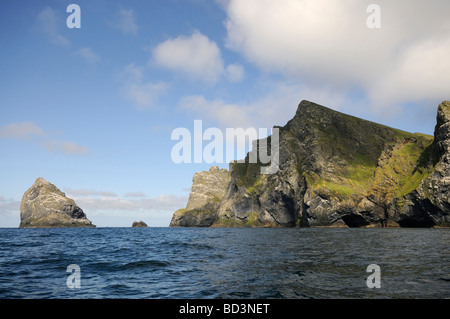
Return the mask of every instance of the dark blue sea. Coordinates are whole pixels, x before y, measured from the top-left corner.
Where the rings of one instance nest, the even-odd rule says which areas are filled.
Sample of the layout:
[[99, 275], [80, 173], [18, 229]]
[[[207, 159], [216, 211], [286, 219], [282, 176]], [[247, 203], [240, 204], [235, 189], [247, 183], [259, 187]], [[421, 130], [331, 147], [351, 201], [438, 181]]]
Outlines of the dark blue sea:
[[[108, 298], [195, 299], [230, 298], [234, 299], [285, 298], [429, 298], [433, 299], [450, 298], [450, 229], [361, 229], [315, 228], [278, 229], [264, 228], [70, 228], [24, 229], [2, 228], [0, 232], [0, 298], [75, 298], [104, 299]], [[373, 273], [366, 270], [371, 263], [379, 266], [378, 278], [381, 288], [369, 288], [366, 281]], [[68, 265], [78, 265], [79, 271], [67, 271]], [[78, 288], [68, 288], [78, 282]]]

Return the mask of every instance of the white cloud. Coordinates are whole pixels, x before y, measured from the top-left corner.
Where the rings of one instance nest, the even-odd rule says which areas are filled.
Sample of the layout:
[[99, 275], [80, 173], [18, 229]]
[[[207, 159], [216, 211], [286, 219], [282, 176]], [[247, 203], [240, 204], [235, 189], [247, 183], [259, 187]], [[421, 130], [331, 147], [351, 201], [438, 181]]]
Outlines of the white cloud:
[[116, 193], [107, 191], [101, 191], [86, 189], [77, 189], [65, 188], [65, 193], [66, 191], [67, 195], [74, 196], [83, 196], [81, 197], [88, 196], [94, 196], [111, 197], [115, 197], [119, 196]]
[[135, 64], [129, 64], [124, 69], [122, 75], [123, 85], [122, 89], [126, 97], [133, 102], [136, 108], [142, 110], [158, 108], [158, 98], [166, 93], [169, 87], [167, 83], [161, 81], [155, 82], [143, 82], [143, 67], [136, 66]]
[[450, 91], [450, 81], [444, 78], [450, 74], [450, 63], [448, 62], [450, 55], [450, 38], [444, 41], [433, 39], [419, 43], [410, 47], [402, 56], [400, 60], [393, 69], [388, 72], [386, 78], [382, 81], [374, 83], [374, 90], [371, 91], [373, 101], [379, 101], [384, 104], [393, 103], [404, 100], [432, 100], [441, 97], [443, 99], [447, 98]]
[[84, 47], [75, 52], [77, 53], [76, 54], [80, 56], [87, 62], [91, 64], [95, 64], [99, 62], [100, 61], [100, 57], [89, 47]]
[[70, 41], [65, 37], [61, 35], [60, 28], [66, 27], [65, 21], [59, 16], [57, 14], [51, 7], [47, 7], [39, 13], [37, 17], [38, 29], [46, 35], [50, 41], [56, 45], [66, 47], [70, 45]]
[[389, 104], [428, 99], [442, 100], [448, 97], [450, 59], [446, 58], [450, 50], [450, 21], [447, 17], [450, 7], [450, 2], [446, 0], [418, 1], [402, 0], [394, 1], [380, 0], [376, 2], [381, 8], [381, 29], [369, 29], [365, 23], [369, 15], [366, 10], [371, 1], [351, 0], [344, 1], [336, 0], [282, 0], [278, 1], [264, 0], [230, 0], [225, 3], [227, 36], [226, 42], [227, 47], [241, 53], [250, 61], [265, 71], [280, 73], [288, 78], [294, 78], [310, 85], [330, 88], [335, 91], [345, 91], [356, 86], [362, 88], [374, 105], [387, 109]]
[[161, 196], [150, 198], [139, 198], [133, 199], [118, 197], [104, 197], [90, 196], [72, 197], [78, 205], [85, 211], [94, 211], [94, 213], [100, 211], [132, 211], [134, 212], [143, 210], [146, 211], [157, 211], [161, 210], [173, 212], [178, 209], [186, 206], [187, 200], [187, 196], [165, 195], [159, 195]]
[[185, 207], [188, 199], [186, 196], [178, 196], [171, 194], [165, 194], [155, 197], [147, 197], [144, 193], [139, 191], [135, 192], [127, 192], [123, 197], [114, 192], [102, 190], [84, 189], [78, 189], [64, 188], [66, 195], [74, 200], [85, 212], [94, 213], [94, 215], [103, 211], [128, 211], [132, 212], [143, 211], [174, 211], [182, 207]]
[[[55, 10], [50, 7], [47, 7], [38, 14], [37, 19], [37, 29], [47, 37], [49, 41], [58, 46], [66, 48], [70, 48], [71, 42], [64, 36], [63, 36], [61, 31], [67, 28], [66, 23], [62, 16], [58, 14]], [[100, 61], [100, 57], [89, 47], [84, 47], [74, 51], [74, 54], [80, 56], [87, 62], [91, 64], [95, 64]]]
[[20, 206], [21, 202], [13, 199], [8, 199], [1, 196], [0, 197], [0, 214], [3, 215], [14, 215], [19, 213], [20, 211]]
[[158, 97], [166, 93], [168, 86], [165, 82], [157, 82], [155, 83], [150, 82], [146, 83], [136, 83], [125, 85], [126, 95], [134, 103], [137, 108], [142, 110], [155, 108], [157, 105], [157, 101]]
[[181, 74], [194, 81], [200, 81], [207, 84], [216, 84], [223, 76], [231, 82], [238, 82], [243, 79], [245, 72], [244, 67], [239, 64], [230, 64], [226, 66], [222, 58], [221, 52], [217, 44], [206, 36], [198, 31], [194, 31], [191, 36], [180, 36], [166, 40], [155, 47], [152, 52], [152, 56], [148, 65], [154, 65], [171, 70], [177, 74]]
[[204, 35], [196, 30], [190, 37], [180, 36], [176, 38], [167, 40], [156, 47], [153, 51], [152, 63], [176, 72], [180, 72], [186, 75], [193, 80], [199, 80], [213, 84], [217, 82], [224, 71], [224, 63], [222, 59], [220, 51], [216, 43], [210, 40]]
[[237, 104], [228, 103], [218, 99], [214, 100], [207, 100], [203, 95], [193, 95], [184, 97], [180, 101], [178, 107], [181, 109], [189, 111], [201, 116], [218, 121], [221, 125], [229, 127], [240, 126], [244, 127], [251, 126], [251, 118], [249, 112], [249, 107]]
[[124, 67], [122, 74], [123, 81], [129, 83], [141, 83], [143, 79], [143, 76], [144, 68], [136, 65], [132, 63]]
[[238, 64], [231, 64], [226, 67], [226, 74], [230, 82], [238, 82], [242, 80], [244, 76], [245, 72], [243, 66]]
[[210, 100], [202, 95], [185, 96], [179, 102], [178, 107], [183, 110], [196, 114], [197, 118], [205, 120], [213, 120], [223, 127], [237, 128], [238, 127], [270, 128], [276, 125], [283, 125], [294, 116], [298, 105], [301, 100], [309, 100], [336, 109], [340, 109], [344, 108], [348, 105], [348, 101], [345, 95], [322, 88], [316, 89], [309, 87], [296, 84], [280, 82], [271, 82], [260, 85], [265, 94], [258, 97], [250, 101], [235, 101], [231, 102], [218, 99]]
[[32, 122], [22, 122], [20, 123], [13, 123], [0, 128], [0, 138], [7, 138], [27, 140], [34, 144], [44, 148], [49, 151], [56, 153], [60, 153], [68, 155], [74, 154], [77, 155], [86, 155], [90, 153], [89, 148], [70, 141], [59, 141], [51, 137], [51, 135], [36, 124]]
[[145, 193], [141, 192], [129, 192], [125, 194], [125, 197], [146, 197]]
[[117, 20], [110, 24], [114, 27], [119, 30], [124, 34], [128, 35], [132, 35], [136, 36], [137, 35], [138, 27], [135, 16], [134, 12], [132, 9], [126, 10], [128, 9], [121, 9], [118, 14], [118, 16]]
[[90, 154], [90, 149], [87, 147], [78, 144], [74, 142], [61, 141], [53, 140], [48, 140], [41, 143], [40, 144], [46, 149], [51, 152], [59, 154], [72, 155], [86, 155]]
[[44, 131], [38, 126], [34, 123], [30, 122], [23, 122], [21, 123], [13, 123], [6, 126], [0, 129], [0, 138], [11, 138], [24, 139], [28, 139], [35, 135], [40, 136], [44, 135]]

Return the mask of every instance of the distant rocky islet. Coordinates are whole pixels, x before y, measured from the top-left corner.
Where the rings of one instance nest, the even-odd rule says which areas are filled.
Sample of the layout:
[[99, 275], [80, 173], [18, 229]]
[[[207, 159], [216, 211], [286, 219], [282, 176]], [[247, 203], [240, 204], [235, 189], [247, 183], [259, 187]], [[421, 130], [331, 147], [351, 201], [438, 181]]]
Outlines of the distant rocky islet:
[[20, 228], [58, 227], [95, 227], [80, 207], [76, 205], [75, 201], [69, 198], [54, 185], [42, 178], [37, 178], [34, 184], [24, 193], [20, 208]]
[[[96, 227], [87, 217], [83, 210], [77, 205], [73, 199], [69, 198], [54, 185], [43, 178], [39, 177], [31, 187], [24, 193], [21, 204], [20, 228], [36, 228], [59, 227]], [[142, 220], [132, 222], [132, 228], [143, 228], [149, 226]]]
[[133, 228], [144, 228], [149, 226], [144, 222], [142, 221], [137, 222], [139, 221], [134, 221], [132, 225]]

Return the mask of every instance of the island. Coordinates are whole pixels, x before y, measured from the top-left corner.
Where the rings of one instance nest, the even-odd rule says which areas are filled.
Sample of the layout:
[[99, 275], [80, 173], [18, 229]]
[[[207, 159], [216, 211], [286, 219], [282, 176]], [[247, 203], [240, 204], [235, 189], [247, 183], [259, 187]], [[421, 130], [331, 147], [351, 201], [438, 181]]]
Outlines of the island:
[[132, 225], [133, 228], [144, 228], [149, 226], [144, 222], [142, 221], [136, 222], [138, 221], [134, 221]]
[[60, 227], [95, 227], [80, 207], [76, 205], [75, 201], [69, 198], [54, 185], [44, 179], [39, 177], [31, 187], [24, 193], [20, 208], [20, 228]]
[[174, 212], [170, 227], [450, 227], [450, 101], [443, 101], [438, 108], [434, 136], [407, 132], [345, 114], [309, 101], [301, 101], [295, 115], [284, 127], [274, 127], [279, 129], [278, 170], [271, 174], [261, 174], [262, 163], [248, 161], [260, 147], [266, 147], [270, 151], [270, 136], [264, 140], [257, 140], [243, 162], [235, 161], [229, 164], [229, 170], [213, 167], [208, 171], [195, 173], [187, 206]]

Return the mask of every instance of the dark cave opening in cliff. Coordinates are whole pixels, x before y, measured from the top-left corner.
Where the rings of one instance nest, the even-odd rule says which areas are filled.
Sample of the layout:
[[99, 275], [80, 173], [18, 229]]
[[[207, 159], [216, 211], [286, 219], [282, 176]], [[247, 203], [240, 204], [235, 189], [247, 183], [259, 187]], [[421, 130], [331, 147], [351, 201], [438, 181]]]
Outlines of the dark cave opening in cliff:
[[400, 227], [409, 228], [429, 228], [435, 226], [435, 222], [433, 220], [427, 219], [421, 219], [421, 220], [410, 218], [405, 219], [401, 220], [398, 222]]
[[349, 214], [341, 217], [344, 222], [348, 227], [353, 228], [363, 227], [368, 225], [371, 223], [370, 222], [366, 220], [363, 216], [355, 214]]

